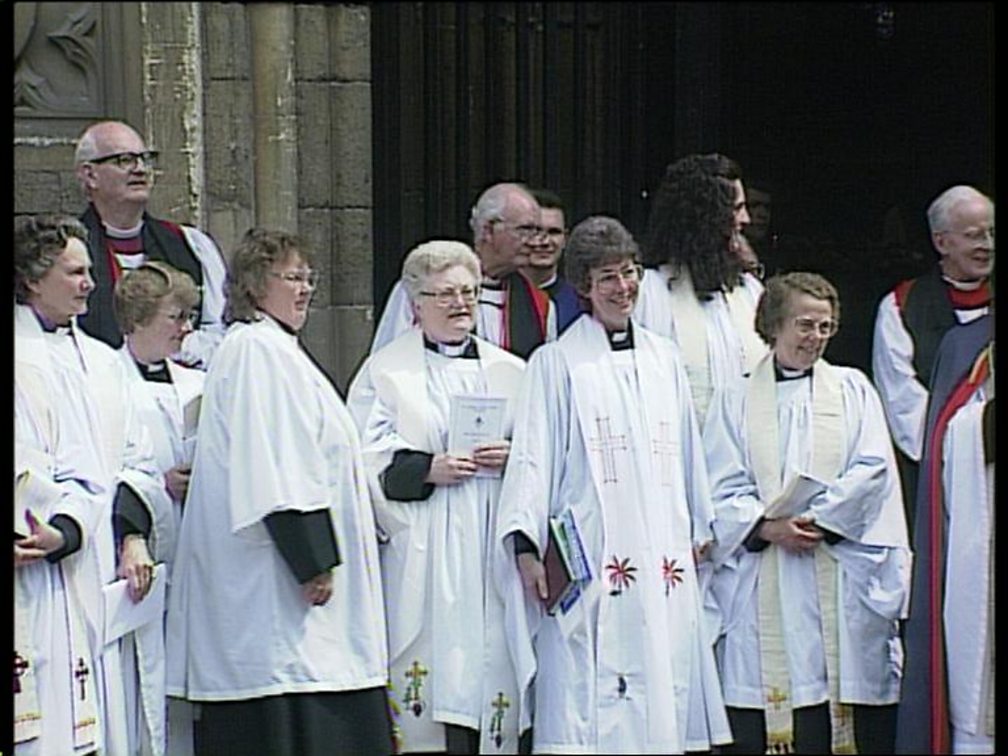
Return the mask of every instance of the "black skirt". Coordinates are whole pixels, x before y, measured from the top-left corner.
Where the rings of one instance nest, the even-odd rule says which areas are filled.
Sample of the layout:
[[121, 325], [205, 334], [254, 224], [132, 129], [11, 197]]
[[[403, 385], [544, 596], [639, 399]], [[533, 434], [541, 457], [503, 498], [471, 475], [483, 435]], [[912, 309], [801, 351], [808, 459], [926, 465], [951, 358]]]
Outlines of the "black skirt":
[[268, 754], [272, 756], [305, 756], [343, 754], [390, 754], [393, 750], [389, 713], [385, 687], [343, 692], [293, 693], [240, 701], [202, 702], [198, 704], [200, 712], [194, 724], [194, 747], [196, 756], [243, 756], [247, 754]]

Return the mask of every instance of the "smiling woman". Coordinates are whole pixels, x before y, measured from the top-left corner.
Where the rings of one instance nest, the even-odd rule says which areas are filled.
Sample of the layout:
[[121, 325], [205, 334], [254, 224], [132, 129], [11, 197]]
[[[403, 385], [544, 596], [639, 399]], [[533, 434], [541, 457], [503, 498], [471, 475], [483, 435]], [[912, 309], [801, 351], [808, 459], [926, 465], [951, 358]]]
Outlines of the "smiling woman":
[[[711, 590], [725, 621], [719, 660], [724, 696], [735, 740], [726, 753], [761, 753], [776, 750], [800, 753], [841, 753], [855, 747], [858, 753], [892, 753], [903, 656], [898, 626], [907, 606], [910, 552], [894, 452], [879, 397], [865, 375], [855, 368], [834, 366], [820, 358], [839, 324], [840, 306], [836, 288], [822, 276], [803, 271], [771, 276], [757, 308], [755, 330], [772, 348], [744, 379], [715, 391], [703, 434], [717, 534]], [[816, 485], [796, 495], [798, 478]]]
[[755, 325], [757, 332], [771, 348], [778, 366], [792, 370], [807, 370], [823, 355], [829, 340], [838, 331], [840, 320], [840, 305], [837, 291], [829, 281], [814, 273], [794, 272], [772, 277], [766, 283], [766, 289], [757, 308]]
[[[380, 550], [388, 620], [391, 686], [406, 712], [394, 711], [399, 752], [514, 753], [520, 748], [517, 688], [504, 641], [502, 605], [486, 575], [485, 562], [500, 490], [500, 476], [510, 449], [507, 421], [524, 366], [523, 361], [473, 334], [481, 264], [470, 246], [458, 241], [434, 240], [418, 245], [404, 259], [402, 280], [419, 325], [372, 354], [349, 387], [349, 405], [362, 436], [366, 464], [380, 482], [386, 501], [376, 508], [378, 523], [389, 540]], [[496, 416], [501, 422], [464, 427], [483, 436], [476, 442], [456, 437], [460, 408], [477, 407], [474, 418]]]

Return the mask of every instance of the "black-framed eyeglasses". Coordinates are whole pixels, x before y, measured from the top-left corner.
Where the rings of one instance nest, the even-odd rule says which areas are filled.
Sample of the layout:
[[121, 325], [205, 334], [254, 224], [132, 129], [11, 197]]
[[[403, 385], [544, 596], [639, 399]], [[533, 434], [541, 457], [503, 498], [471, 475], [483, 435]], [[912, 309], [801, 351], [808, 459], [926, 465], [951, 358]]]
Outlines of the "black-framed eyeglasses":
[[145, 166], [149, 168], [156, 167], [159, 151], [150, 150], [142, 152], [123, 152], [115, 153], [91, 159], [85, 162], [96, 164], [101, 164], [110, 163], [118, 168], [122, 170], [131, 170], [138, 166], [140, 160], [142, 160]]
[[317, 271], [313, 270], [302, 270], [300, 271], [291, 271], [280, 273], [269, 271], [269, 275], [279, 278], [288, 283], [295, 284], [303, 284], [313, 289], [317, 288], [319, 280], [319, 275]]
[[465, 304], [472, 304], [477, 300], [479, 293], [479, 287], [467, 287], [444, 289], [436, 292], [428, 291], [419, 291], [420, 295], [433, 298], [436, 304], [441, 307], [447, 307], [451, 305], [460, 297]]

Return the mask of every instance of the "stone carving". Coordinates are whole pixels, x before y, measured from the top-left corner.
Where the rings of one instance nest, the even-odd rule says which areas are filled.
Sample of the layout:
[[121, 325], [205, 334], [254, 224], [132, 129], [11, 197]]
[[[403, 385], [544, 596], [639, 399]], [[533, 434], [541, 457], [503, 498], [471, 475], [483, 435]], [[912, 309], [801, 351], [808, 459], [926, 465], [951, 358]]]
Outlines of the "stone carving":
[[19, 2], [14, 5], [14, 97], [15, 117], [89, 117], [98, 115], [102, 111], [98, 48], [99, 10], [96, 3], [55, 3]]

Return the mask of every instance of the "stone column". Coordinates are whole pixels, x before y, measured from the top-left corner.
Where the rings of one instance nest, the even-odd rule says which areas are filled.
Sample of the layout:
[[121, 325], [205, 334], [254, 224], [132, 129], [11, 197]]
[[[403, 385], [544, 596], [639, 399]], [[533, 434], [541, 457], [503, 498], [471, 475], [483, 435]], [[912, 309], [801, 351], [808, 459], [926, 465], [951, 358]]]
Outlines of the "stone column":
[[203, 128], [203, 86], [201, 30], [201, 3], [144, 3], [139, 4], [142, 45], [142, 90], [144, 122], [131, 124], [144, 135], [152, 148], [160, 150], [162, 158], [151, 200], [151, 212], [175, 221], [200, 225], [205, 223], [205, 182]]
[[273, 3], [263, 4], [254, 3], [247, 6], [251, 41], [252, 58], [254, 146], [255, 222], [259, 225], [296, 233], [298, 228], [298, 206], [297, 125], [294, 43], [295, 35], [295, 9], [293, 5]]

